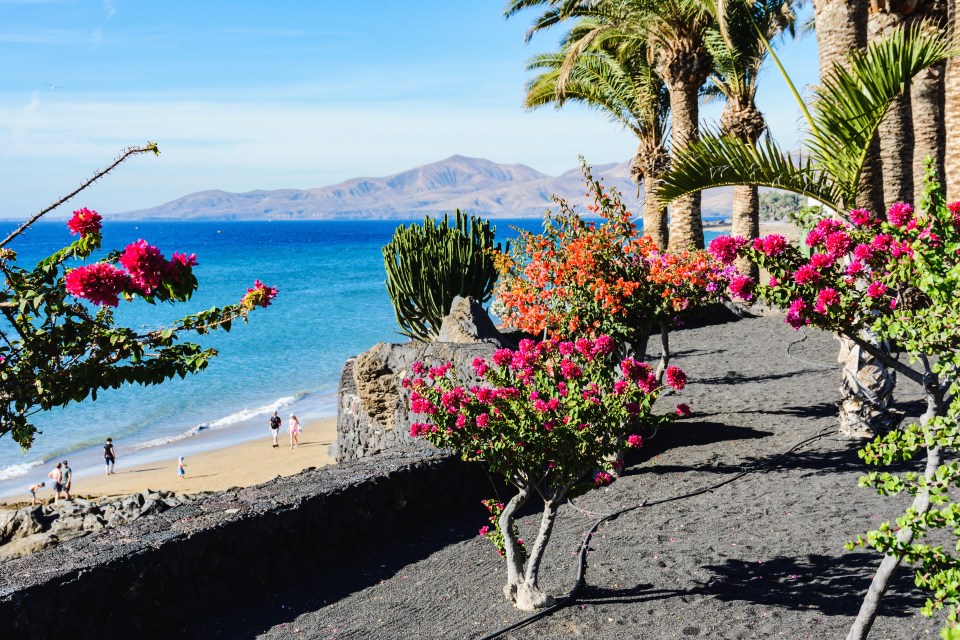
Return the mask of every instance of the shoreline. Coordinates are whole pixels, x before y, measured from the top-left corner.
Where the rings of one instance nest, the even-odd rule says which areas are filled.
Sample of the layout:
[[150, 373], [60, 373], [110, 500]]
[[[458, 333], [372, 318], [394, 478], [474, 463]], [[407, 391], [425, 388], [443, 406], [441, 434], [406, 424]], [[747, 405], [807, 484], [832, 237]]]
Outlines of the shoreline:
[[[336, 437], [336, 416], [304, 420], [299, 446], [291, 451], [286, 424], [280, 430], [279, 447], [272, 448], [270, 433], [265, 433], [256, 439], [205, 449], [185, 455], [186, 476], [182, 479], [177, 478], [177, 452], [168, 449], [170, 455], [154, 460], [125, 467], [123, 456], [118, 456], [114, 474], [106, 476], [101, 465], [96, 472], [86, 468], [74, 474], [72, 497], [99, 498], [122, 496], [150, 490], [172, 491], [178, 494], [225, 490], [234, 487], [256, 485], [276, 477], [294, 475], [310, 467], [319, 467], [335, 463], [329, 452], [329, 446]], [[0, 498], [0, 510], [28, 506], [26, 487], [40, 480], [24, 479], [23, 492]], [[46, 504], [52, 502], [52, 490], [49, 485], [37, 492], [38, 501]], [[41, 479], [46, 479], [45, 468]]]

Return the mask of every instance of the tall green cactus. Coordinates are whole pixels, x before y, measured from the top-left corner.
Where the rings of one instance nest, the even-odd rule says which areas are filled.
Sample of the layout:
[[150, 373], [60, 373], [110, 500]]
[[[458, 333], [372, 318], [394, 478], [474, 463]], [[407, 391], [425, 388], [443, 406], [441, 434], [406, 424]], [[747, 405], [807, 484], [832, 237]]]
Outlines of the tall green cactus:
[[[449, 216], [445, 215], [441, 224], [427, 216], [422, 225], [414, 224], [397, 227], [390, 243], [383, 248], [386, 274], [386, 286], [393, 305], [401, 333], [416, 340], [429, 341], [437, 336], [444, 316], [449, 312], [452, 301], [457, 296], [471, 296], [482, 304], [489, 300], [498, 275], [493, 263], [492, 249], [501, 250], [500, 242], [494, 245], [495, 227], [491, 227], [490, 222], [456, 210], [456, 227], [450, 226]], [[509, 252], [509, 241], [505, 249]]]

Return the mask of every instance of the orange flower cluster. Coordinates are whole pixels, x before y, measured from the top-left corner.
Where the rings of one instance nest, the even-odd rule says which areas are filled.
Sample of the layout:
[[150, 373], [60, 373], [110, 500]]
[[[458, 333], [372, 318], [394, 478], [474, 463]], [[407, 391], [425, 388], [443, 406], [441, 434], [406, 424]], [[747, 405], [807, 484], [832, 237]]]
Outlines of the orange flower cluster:
[[621, 341], [630, 341], [636, 332], [645, 334], [653, 324], [672, 320], [679, 311], [720, 298], [730, 276], [727, 269], [705, 251], [686, 251], [676, 254], [661, 252], [648, 236], [641, 236], [615, 190], [606, 190], [585, 170], [589, 191], [595, 202], [589, 208], [603, 219], [600, 224], [582, 220], [564, 200], [558, 199], [560, 213], [546, 216], [543, 234], [522, 232], [510, 255], [501, 254], [495, 257], [500, 276], [496, 290], [500, 314], [509, 325], [526, 332], [554, 337], [565, 337], [575, 333], [591, 335], [608, 334]]

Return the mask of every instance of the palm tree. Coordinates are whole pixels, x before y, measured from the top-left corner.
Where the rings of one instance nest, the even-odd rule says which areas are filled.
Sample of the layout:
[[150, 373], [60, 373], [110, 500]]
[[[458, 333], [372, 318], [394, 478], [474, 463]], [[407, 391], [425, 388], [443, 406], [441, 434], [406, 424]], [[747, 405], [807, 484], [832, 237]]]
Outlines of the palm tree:
[[[925, 170], [924, 162], [929, 157], [934, 159], [937, 175], [945, 176], [944, 162], [946, 141], [946, 132], [944, 120], [945, 98], [945, 87], [944, 82], [946, 63], [940, 63], [920, 73], [912, 80], [910, 100], [914, 145], [912, 162], [913, 166], [914, 194], [911, 201], [915, 203], [920, 202], [923, 188], [922, 180]], [[922, 0], [912, 19], [918, 20], [934, 33], [943, 33], [946, 27], [946, 0]]]
[[[947, 62], [945, 74], [945, 84], [944, 111], [945, 129], [950, 135], [946, 135], [945, 148], [945, 183], [948, 201], [952, 202], [960, 199], [960, 137], [958, 133], [960, 129], [960, 59], [954, 58]], [[947, 29], [953, 33], [960, 33], [960, 0], [947, 0]]]
[[[896, 202], [910, 202], [914, 196], [913, 159], [914, 142], [911, 101], [911, 91], [908, 89], [895, 98], [879, 131], [879, 155], [882, 177], [884, 211]], [[868, 42], [881, 37], [892, 30], [907, 24], [909, 14], [915, 10], [918, 0], [870, 0], [867, 27]]]
[[658, 204], [652, 187], [669, 164], [669, 155], [664, 146], [669, 100], [663, 81], [654, 73], [643, 50], [636, 52], [624, 61], [618, 60], [612, 52], [597, 48], [582, 53], [570, 45], [584, 29], [593, 30], [592, 22], [585, 19], [572, 29], [562, 51], [535, 56], [527, 65], [528, 70], [543, 71], [528, 83], [525, 105], [529, 110], [551, 104], [559, 108], [568, 100], [580, 102], [599, 110], [632, 132], [639, 139], [638, 150], [631, 163], [631, 171], [638, 185], [645, 185], [643, 224], [644, 233], [652, 238], [658, 247], [666, 248], [668, 236], [666, 207]]
[[[846, 65], [846, 57], [849, 52], [863, 49], [868, 41], [867, 35], [868, 7], [864, 0], [813, 0], [821, 75], [825, 75], [836, 65]], [[857, 206], [874, 211], [883, 210], [883, 179], [880, 158], [880, 141], [875, 139], [871, 141], [871, 147], [862, 171]]]
[[[619, 51], [622, 57], [645, 46], [653, 67], [666, 86], [670, 99], [671, 121], [671, 148], [675, 152], [699, 139], [699, 92], [711, 70], [711, 60], [703, 40], [704, 33], [712, 21], [701, 0], [511, 0], [505, 12], [508, 17], [525, 8], [536, 6], [549, 7], [535, 22], [527, 36], [570, 18], [591, 17], [596, 19], [596, 28], [583, 34], [575, 46], [585, 50], [600, 42], [605, 49]], [[670, 213], [669, 246], [671, 250], [703, 246], [700, 193], [689, 193], [675, 202]]]
[[[711, 89], [708, 94], [721, 96], [727, 101], [720, 122], [722, 134], [735, 136], [750, 144], [755, 144], [766, 129], [766, 122], [755, 101], [759, 73], [767, 55], [765, 44], [786, 30], [791, 32], [795, 16], [790, 7], [790, 3], [782, 0], [734, 0], [727, 2], [709, 0], [707, 4], [717, 23], [709, 27], [704, 35], [704, 42], [714, 62], [714, 71], [709, 78]], [[756, 185], [738, 185], [733, 187], [732, 234], [755, 239], [759, 234], [759, 194]], [[740, 271], [757, 277], [757, 267], [745, 259], [738, 259], [737, 266]], [[758, 30], [764, 36], [758, 38]]]
[[[847, 67], [836, 65], [823, 77], [810, 106], [801, 101], [795, 87], [791, 86], [807, 118], [810, 134], [804, 144], [805, 156], [797, 160], [785, 153], [769, 137], [755, 146], [735, 136], [708, 136], [675, 154], [672, 167], [661, 179], [659, 196], [667, 202], [691, 192], [718, 186], [752, 184], [790, 191], [815, 200], [839, 215], [858, 205], [864, 167], [877, 132], [893, 101], [908, 85], [910, 79], [921, 71], [944, 61], [952, 54], [949, 40], [916, 25], [908, 30], [901, 28], [847, 58]], [[895, 379], [880, 367], [869, 366], [860, 350], [846, 350], [839, 359], [844, 365], [844, 397], [840, 412], [841, 430], [848, 434], [871, 433], [887, 427], [892, 419], [889, 411]]]

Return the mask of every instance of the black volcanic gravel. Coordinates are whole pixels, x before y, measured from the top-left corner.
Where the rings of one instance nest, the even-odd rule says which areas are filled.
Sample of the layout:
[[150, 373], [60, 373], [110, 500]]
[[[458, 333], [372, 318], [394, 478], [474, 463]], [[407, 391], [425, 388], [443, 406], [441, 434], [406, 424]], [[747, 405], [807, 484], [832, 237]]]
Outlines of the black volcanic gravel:
[[[883, 498], [856, 485], [865, 468], [856, 455], [857, 445], [828, 437], [815, 441], [771, 465], [711, 493], [630, 512], [600, 528], [590, 547], [586, 586], [576, 604], [504, 636], [510, 638], [791, 639], [844, 637], [880, 558], [876, 553], [844, 550], [845, 541], [901, 513], [909, 497]], [[576, 501], [583, 511], [607, 512], [642, 501], [677, 495], [719, 482], [825, 429], [834, 430], [838, 393], [837, 342], [827, 333], [796, 333], [777, 318], [762, 318], [685, 330], [672, 334], [675, 361], [689, 376], [688, 388], [676, 397], [661, 398], [661, 411], [678, 401], [689, 402], [696, 416], [651, 440], [619, 480]], [[504, 566], [489, 544], [475, 534], [486, 518], [479, 505], [411, 530], [385, 548], [343, 548], [341, 561], [315, 580], [293, 584], [250, 607], [212, 611], [208, 618], [184, 624], [183, 637], [228, 638], [478, 638], [526, 615], [511, 608], [501, 596]], [[917, 613], [924, 596], [912, 587], [912, 570], [902, 568], [896, 583], [883, 602], [871, 639], [938, 638], [942, 620], [928, 620]], [[544, 567], [543, 586], [554, 594], [566, 593], [574, 581], [577, 546], [594, 519], [569, 505], [562, 508]], [[908, 380], [901, 380], [897, 405], [914, 416], [922, 412], [919, 393]], [[521, 530], [532, 538], [538, 522], [535, 513], [522, 519]]]

